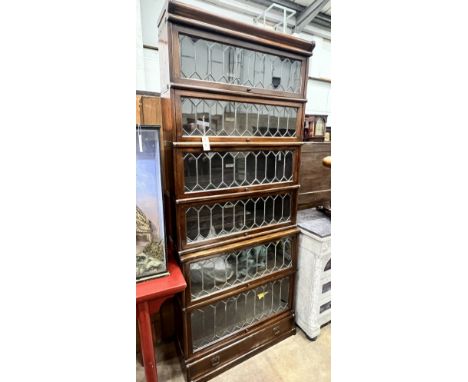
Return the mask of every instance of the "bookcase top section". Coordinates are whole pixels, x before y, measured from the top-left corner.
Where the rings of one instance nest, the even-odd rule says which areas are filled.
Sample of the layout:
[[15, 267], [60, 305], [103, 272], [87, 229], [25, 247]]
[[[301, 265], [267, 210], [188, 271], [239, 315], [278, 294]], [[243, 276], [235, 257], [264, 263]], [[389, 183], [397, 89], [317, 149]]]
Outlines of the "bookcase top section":
[[159, 27], [162, 21], [168, 20], [174, 23], [190, 26], [238, 38], [247, 41], [268, 46], [273, 46], [288, 51], [305, 56], [311, 56], [316, 42], [301, 39], [294, 36], [269, 30], [245, 23], [223, 17], [173, 0], [168, 0], [162, 10], [158, 22]]

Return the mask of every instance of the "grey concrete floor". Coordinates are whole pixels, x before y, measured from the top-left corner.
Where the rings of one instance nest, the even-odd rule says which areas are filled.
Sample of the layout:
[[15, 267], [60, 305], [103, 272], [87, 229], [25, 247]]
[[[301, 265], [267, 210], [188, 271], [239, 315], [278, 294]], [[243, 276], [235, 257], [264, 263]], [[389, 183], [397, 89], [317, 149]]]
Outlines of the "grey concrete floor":
[[[330, 370], [331, 366], [331, 324], [322, 328], [321, 332], [316, 341], [309, 341], [300, 328], [297, 328], [297, 334], [284, 340], [212, 379], [213, 382], [262, 382], [266, 381], [271, 382], [330, 382], [331, 378]], [[175, 344], [171, 342], [156, 346], [158, 377], [160, 382], [185, 382], [176, 352]], [[144, 369], [137, 360], [136, 373], [136, 382], [145, 382]]]

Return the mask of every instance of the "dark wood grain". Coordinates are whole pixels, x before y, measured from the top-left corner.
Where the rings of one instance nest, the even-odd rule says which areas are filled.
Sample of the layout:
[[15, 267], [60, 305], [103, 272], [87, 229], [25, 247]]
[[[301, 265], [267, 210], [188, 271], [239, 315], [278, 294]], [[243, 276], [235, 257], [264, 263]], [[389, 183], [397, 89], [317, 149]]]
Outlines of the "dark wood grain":
[[315, 207], [331, 201], [331, 170], [322, 164], [323, 158], [331, 154], [331, 143], [323, 143], [307, 142], [302, 146], [301, 153], [301, 161], [299, 181], [301, 185], [299, 193], [299, 209], [303, 209]]

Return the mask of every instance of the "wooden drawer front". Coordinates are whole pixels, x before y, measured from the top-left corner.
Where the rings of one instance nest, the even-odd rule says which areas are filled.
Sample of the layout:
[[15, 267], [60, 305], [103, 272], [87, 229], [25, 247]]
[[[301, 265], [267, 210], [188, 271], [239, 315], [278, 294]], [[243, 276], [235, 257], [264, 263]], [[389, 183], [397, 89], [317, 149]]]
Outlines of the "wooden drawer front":
[[205, 245], [213, 242], [224, 241], [228, 239], [266, 230], [290, 225], [295, 223], [296, 200], [297, 191], [288, 192], [278, 192], [257, 196], [241, 197], [230, 196], [221, 200], [206, 202], [188, 203], [178, 205], [178, 213], [182, 223], [179, 227], [179, 241], [181, 250]]
[[231, 297], [222, 299], [198, 308], [194, 308], [190, 313], [190, 322], [193, 352], [198, 351], [217, 342], [254, 324], [282, 312], [287, 311], [290, 307], [290, 288], [291, 280], [289, 276], [281, 279], [273, 280], [269, 282], [252, 289], [241, 292]]
[[213, 150], [209, 152], [196, 148], [177, 149], [176, 154], [176, 177], [178, 186], [176, 192], [178, 198], [208, 195], [231, 192], [287, 186], [297, 183], [296, 168], [298, 150], [294, 147], [276, 149], [266, 147], [258, 149], [239, 147], [235, 148]]
[[278, 239], [255, 245], [251, 245], [237, 250], [222, 253], [189, 262], [186, 266], [188, 276], [187, 280], [189, 284], [188, 290], [190, 294], [191, 301], [195, 301], [208, 296], [229, 290], [237, 286], [252, 282], [264, 276], [290, 269], [293, 267], [295, 257], [293, 252], [295, 247], [293, 242], [296, 240], [294, 236], [287, 236]]
[[188, 363], [187, 368], [192, 379], [199, 380], [198, 376], [209, 374], [214, 375], [216, 370], [222, 370], [232, 366], [237, 359], [239, 361], [246, 358], [263, 345], [274, 341], [283, 337], [288, 334], [294, 334], [294, 317], [290, 316], [274, 323], [265, 325], [253, 331], [248, 335], [220, 350], [212, 353], [196, 361]]
[[179, 82], [230, 90], [261, 94], [269, 94], [279, 96], [286, 96], [300, 98], [303, 94], [303, 80], [306, 64], [306, 58], [276, 50], [242, 42], [238, 40], [229, 40], [213, 34], [193, 30], [178, 26], [173, 29], [178, 32], [174, 35], [173, 41], [178, 64], [173, 69], [175, 73], [174, 80]]

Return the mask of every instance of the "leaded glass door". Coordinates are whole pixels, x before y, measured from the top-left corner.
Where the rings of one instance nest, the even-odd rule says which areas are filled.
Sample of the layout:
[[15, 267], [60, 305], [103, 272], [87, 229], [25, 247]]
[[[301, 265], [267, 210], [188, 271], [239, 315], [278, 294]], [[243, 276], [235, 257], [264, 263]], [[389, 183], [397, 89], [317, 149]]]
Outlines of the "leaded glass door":
[[291, 53], [283, 52], [261, 45], [253, 46], [240, 40], [233, 42], [229, 40], [224, 40], [218, 35], [207, 33], [195, 33], [190, 28], [176, 27], [173, 41], [174, 47], [174, 54], [177, 58], [178, 65], [173, 68], [174, 80], [178, 82], [191, 84], [195, 86], [203, 86], [249, 92], [253, 94], [265, 94], [284, 97], [301, 98], [304, 93], [303, 77], [306, 67], [306, 60], [302, 57]]
[[182, 244], [182, 250], [189, 248], [201, 246], [221, 240], [226, 241], [237, 237], [295, 224], [296, 194], [296, 189], [285, 192], [265, 193], [255, 196], [248, 196], [233, 198], [232, 196], [214, 201], [209, 200], [195, 203], [181, 203], [178, 207], [178, 215], [182, 217], [184, 223], [179, 232], [179, 239]]
[[185, 266], [185, 271], [188, 287], [189, 302], [194, 302], [219, 295], [225, 292], [268, 276], [278, 273], [292, 272], [295, 266], [295, 245], [296, 235], [283, 236], [275, 237], [268, 241], [252, 242], [245, 246], [220, 251], [214, 255], [200, 257], [190, 261]]
[[276, 141], [296, 142], [301, 140], [302, 129], [301, 116], [303, 112], [303, 107], [302, 103], [251, 98], [235, 96], [228, 97], [221, 95], [181, 90], [176, 92], [177, 108], [176, 113], [177, 135], [181, 141], [200, 141], [201, 137], [206, 136], [212, 141], [263, 141], [267, 140]]
[[211, 302], [203, 306], [192, 309], [190, 313], [192, 349], [195, 352], [200, 350], [234, 334], [243, 329], [270, 318], [280, 313], [287, 311], [291, 307], [290, 298], [290, 277], [287, 277], [279, 279], [273, 280], [252, 289], [241, 292], [233, 296]]
[[[298, 154], [297, 146], [283, 148], [267, 147], [260, 148], [244, 146], [245, 147], [234, 147], [227, 149], [214, 149], [210, 151], [203, 151], [198, 148], [191, 148], [177, 149], [176, 154], [178, 186], [180, 185], [176, 191], [179, 198], [212, 194], [227, 193], [239, 190], [244, 191], [266, 189], [276, 187], [292, 185], [296, 182], [294, 169]], [[179, 170], [183, 168], [183, 173]]]

